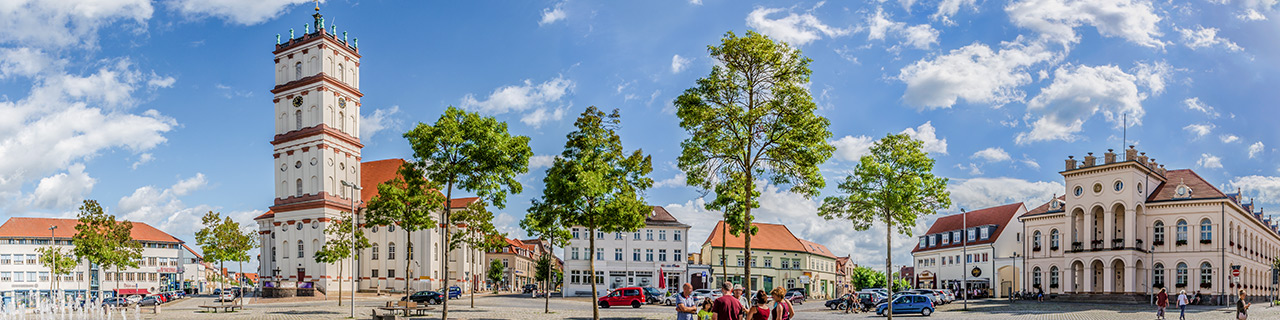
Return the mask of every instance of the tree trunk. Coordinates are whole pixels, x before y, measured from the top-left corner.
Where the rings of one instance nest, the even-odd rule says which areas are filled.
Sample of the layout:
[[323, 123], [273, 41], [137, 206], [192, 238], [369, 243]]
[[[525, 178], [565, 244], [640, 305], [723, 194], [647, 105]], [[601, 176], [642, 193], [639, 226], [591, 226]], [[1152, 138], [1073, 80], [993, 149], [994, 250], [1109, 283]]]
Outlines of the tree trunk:
[[[404, 287], [405, 301], [411, 301], [410, 298], [411, 294], [410, 289], [411, 261], [410, 257], [412, 248], [411, 231], [407, 229], [400, 228], [406, 232], [406, 251], [404, 255], [405, 259]], [[408, 311], [406, 309], [406, 316], [408, 315]], [[446, 299], [447, 301], [447, 294]]]
[[744, 206], [745, 211], [743, 217], [745, 225], [744, 236], [744, 253], [745, 259], [743, 265], [745, 275], [743, 281], [744, 292], [748, 298], [753, 291], [751, 280], [751, 267], [752, 263], [751, 244], [752, 216], [751, 218], [753, 184], [752, 176], [748, 173], [747, 177], [746, 192], [746, 203]]
[[[470, 266], [474, 269], [475, 263], [475, 253], [473, 248], [469, 255]], [[474, 301], [474, 292], [475, 291], [471, 290], [470, 301], [470, 308], [475, 308]], [[469, 225], [469, 230], [474, 230], [473, 226]], [[473, 232], [473, 238], [479, 234]], [[474, 279], [470, 281], [474, 284]]]
[[338, 305], [342, 307], [342, 292], [341, 292], [343, 288], [342, 282], [343, 282], [341, 278], [343, 267], [343, 262], [339, 261], [338, 264], [339, 269], [338, 272], [337, 277], [339, 288], [339, 292], [338, 290], [337, 295]]
[[886, 313], [887, 319], [892, 320], [893, 308], [893, 290], [892, 286], [893, 280], [893, 276], [891, 271], [892, 267], [892, 220], [891, 220], [888, 212], [886, 210], [885, 215], [887, 228], [886, 233], [886, 246], [887, 250], [886, 269], [886, 288], [888, 292], [887, 309]]
[[[729, 227], [727, 219], [722, 219], [723, 223], [722, 234], [722, 251], [721, 255], [722, 273], [722, 277], [721, 282], [728, 280], [726, 251], [727, 247], [727, 230]], [[715, 287], [713, 283], [713, 288]]]
[[[237, 261], [238, 265], [238, 270], [239, 270], [237, 274], [236, 282], [239, 286], [242, 293], [244, 289], [244, 284], [243, 279], [244, 277], [242, 261]], [[240, 300], [240, 305], [243, 305], [244, 303], [243, 299]], [[327, 293], [326, 296], [327, 298]]]
[[593, 308], [593, 320], [600, 320], [599, 311], [599, 306], [598, 302], [596, 281], [594, 261], [595, 241], [595, 229], [591, 228], [589, 231], [589, 250], [588, 254], [589, 268], [589, 277], [591, 284], [592, 293], [591, 294], [593, 300], [591, 301]]
[[451, 205], [450, 206], [453, 181], [452, 176], [447, 184], [446, 197], [444, 204], [444, 210], [442, 213], [442, 219], [444, 223], [442, 235], [444, 252], [444, 256], [442, 257], [443, 271], [442, 277], [444, 281], [443, 286], [444, 299], [442, 305], [442, 319], [448, 319], [449, 283], [449, 255], [451, 251], [449, 240], [449, 234], [450, 224], [449, 220]]
[[[554, 261], [552, 261], [552, 257], [546, 257], [548, 260], [548, 268], [547, 275], [544, 288], [545, 292], [544, 296], [544, 313], [550, 313], [549, 308], [549, 297], [552, 291], [551, 286], [553, 279], [552, 274], [553, 276]], [[550, 246], [550, 252], [554, 253], [554, 246]], [[554, 256], [553, 254], [550, 255]]]

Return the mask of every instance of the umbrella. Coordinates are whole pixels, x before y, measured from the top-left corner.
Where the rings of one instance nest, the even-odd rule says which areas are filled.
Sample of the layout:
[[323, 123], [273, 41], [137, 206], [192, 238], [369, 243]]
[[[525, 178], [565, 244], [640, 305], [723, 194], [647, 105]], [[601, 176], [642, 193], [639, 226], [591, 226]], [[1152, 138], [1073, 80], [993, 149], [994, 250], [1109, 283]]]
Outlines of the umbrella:
[[659, 273], [660, 279], [658, 288], [662, 289], [666, 289], [665, 279], [665, 275], [662, 268], [660, 268]]

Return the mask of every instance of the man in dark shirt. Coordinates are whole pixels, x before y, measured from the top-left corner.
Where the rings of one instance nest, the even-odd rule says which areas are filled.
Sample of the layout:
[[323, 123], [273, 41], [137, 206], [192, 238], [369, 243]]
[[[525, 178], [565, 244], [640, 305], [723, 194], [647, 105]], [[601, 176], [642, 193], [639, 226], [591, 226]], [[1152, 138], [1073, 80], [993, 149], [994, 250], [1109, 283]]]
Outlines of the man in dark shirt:
[[722, 296], [714, 300], [712, 307], [712, 311], [716, 316], [716, 320], [743, 320], [743, 315], [745, 310], [737, 298], [732, 295], [731, 291], [733, 284], [728, 281], [724, 281], [721, 286]]

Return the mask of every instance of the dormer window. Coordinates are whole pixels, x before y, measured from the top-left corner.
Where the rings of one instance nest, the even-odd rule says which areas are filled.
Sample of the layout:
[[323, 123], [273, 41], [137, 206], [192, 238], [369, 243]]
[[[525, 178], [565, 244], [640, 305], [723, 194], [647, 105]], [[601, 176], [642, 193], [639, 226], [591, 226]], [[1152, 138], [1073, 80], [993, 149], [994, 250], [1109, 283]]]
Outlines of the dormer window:
[[1190, 198], [1192, 194], [1193, 190], [1188, 186], [1184, 183], [1180, 183], [1175, 189], [1175, 193], [1173, 198], [1177, 199], [1181, 199]]

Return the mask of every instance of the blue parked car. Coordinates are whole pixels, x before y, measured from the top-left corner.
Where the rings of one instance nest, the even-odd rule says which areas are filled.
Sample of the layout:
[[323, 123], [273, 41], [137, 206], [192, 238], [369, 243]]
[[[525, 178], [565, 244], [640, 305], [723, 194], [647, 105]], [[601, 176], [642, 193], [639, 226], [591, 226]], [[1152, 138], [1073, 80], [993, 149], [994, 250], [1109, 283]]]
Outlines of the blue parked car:
[[[914, 294], [908, 294], [897, 297], [893, 301], [893, 314], [919, 313], [925, 316], [929, 316], [936, 310], [931, 298], [922, 295]], [[885, 310], [889, 304], [886, 303], [878, 305], [876, 311], [877, 315], [885, 315]]]
[[456, 286], [451, 286], [448, 291], [448, 299], [458, 299], [460, 298], [462, 294], [462, 290], [460, 287]]

